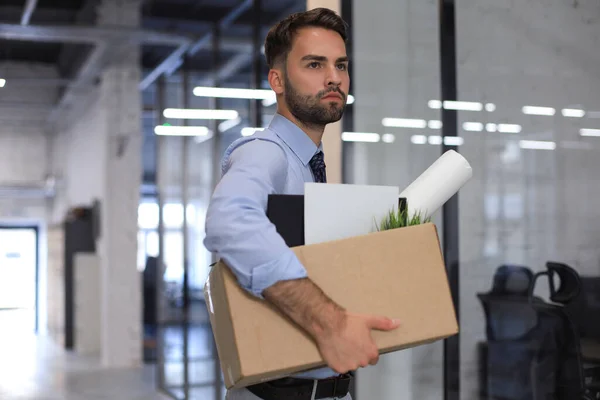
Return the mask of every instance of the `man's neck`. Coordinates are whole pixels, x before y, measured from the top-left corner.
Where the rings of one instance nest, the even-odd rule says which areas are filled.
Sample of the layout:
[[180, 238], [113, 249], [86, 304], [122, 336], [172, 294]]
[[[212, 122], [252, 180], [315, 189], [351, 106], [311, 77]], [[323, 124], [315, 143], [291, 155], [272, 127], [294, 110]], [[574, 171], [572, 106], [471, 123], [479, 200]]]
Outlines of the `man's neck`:
[[278, 108], [277, 112], [282, 115], [288, 119], [296, 125], [314, 142], [317, 147], [319, 146], [322, 140], [323, 135], [325, 126], [323, 125], [316, 125], [306, 124], [300, 121], [293, 116], [293, 114], [286, 109], [282, 109]]

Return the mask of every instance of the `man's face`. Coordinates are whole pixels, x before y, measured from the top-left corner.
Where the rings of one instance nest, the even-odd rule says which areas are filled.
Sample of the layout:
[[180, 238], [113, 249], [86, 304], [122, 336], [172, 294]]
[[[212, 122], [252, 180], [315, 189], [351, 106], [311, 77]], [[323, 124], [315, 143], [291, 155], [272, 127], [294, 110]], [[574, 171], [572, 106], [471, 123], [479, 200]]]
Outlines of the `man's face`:
[[297, 34], [287, 59], [285, 77], [284, 99], [292, 115], [303, 123], [315, 125], [324, 125], [340, 120], [343, 114], [347, 98], [349, 86], [348, 61], [345, 44], [339, 34], [334, 31], [321, 28], [302, 28]]

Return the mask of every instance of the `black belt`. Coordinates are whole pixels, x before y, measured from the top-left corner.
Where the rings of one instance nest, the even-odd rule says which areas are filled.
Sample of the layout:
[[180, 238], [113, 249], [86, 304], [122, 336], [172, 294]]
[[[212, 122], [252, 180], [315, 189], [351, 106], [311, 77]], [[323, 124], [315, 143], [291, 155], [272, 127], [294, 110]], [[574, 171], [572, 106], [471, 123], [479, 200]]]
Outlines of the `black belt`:
[[353, 376], [351, 373], [330, 378], [318, 380], [291, 378], [285, 378], [259, 384], [248, 386], [246, 389], [263, 400], [311, 400], [340, 397], [341, 398], [348, 394]]

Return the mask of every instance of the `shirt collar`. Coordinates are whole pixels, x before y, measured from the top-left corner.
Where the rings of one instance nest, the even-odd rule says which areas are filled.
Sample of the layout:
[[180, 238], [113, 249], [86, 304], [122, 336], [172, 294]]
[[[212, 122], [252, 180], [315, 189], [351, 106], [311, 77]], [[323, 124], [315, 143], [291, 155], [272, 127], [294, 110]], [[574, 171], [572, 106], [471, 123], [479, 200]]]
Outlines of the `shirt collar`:
[[319, 151], [323, 151], [322, 142], [317, 147], [309, 136], [295, 124], [281, 114], [276, 113], [273, 118], [268, 128], [273, 131], [285, 142], [306, 167], [314, 155]]

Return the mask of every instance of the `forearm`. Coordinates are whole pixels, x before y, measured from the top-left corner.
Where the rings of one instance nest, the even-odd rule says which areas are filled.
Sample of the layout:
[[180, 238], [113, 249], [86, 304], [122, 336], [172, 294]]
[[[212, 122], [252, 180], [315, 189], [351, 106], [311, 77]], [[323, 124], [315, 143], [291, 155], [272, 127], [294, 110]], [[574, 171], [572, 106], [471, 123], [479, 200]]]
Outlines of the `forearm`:
[[274, 305], [297, 324], [308, 332], [312, 337], [316, 339], [324, 335], [328, 335], [342, 329], [345, 323], [346, 315], [345, 310], [340, 306], [329, 298], [318, 286], [308, 278], [280, 281], [264, 290], [263, 297], [268, 301]]

